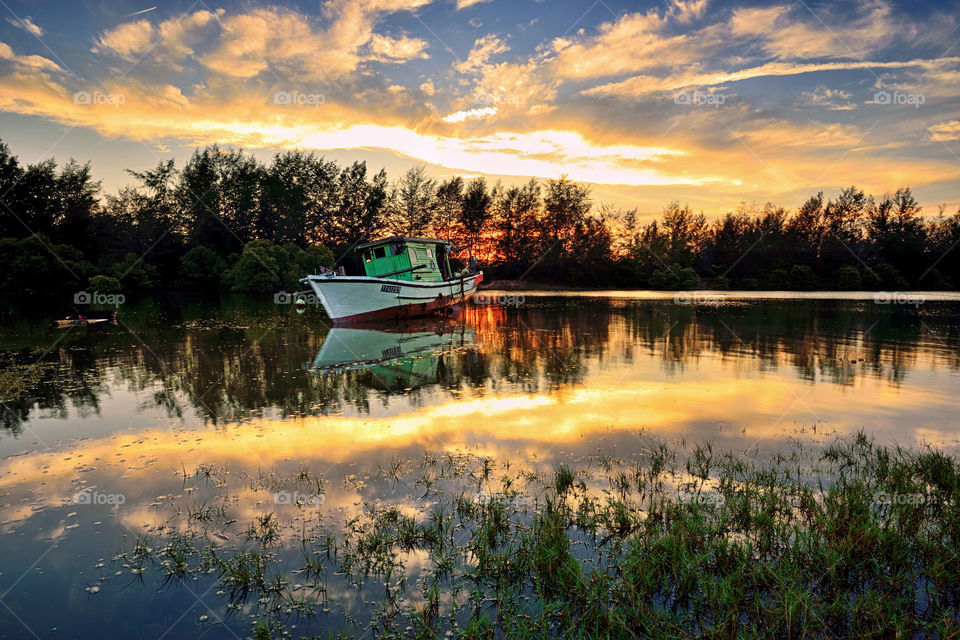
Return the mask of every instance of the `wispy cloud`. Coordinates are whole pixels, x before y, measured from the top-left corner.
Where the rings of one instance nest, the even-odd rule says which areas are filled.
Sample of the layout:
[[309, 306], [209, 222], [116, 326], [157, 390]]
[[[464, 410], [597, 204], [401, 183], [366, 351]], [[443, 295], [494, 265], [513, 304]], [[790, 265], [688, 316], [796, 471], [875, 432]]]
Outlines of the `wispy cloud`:
[[666, 77], [636, 76], [620, 82], [610, 83], [584, 90], [584, 95], [638, 97], [690, 87], [706, 87], [764, 77], [779, 77], [830, 71], [901, 69], [913, 67], [925, 69], [938, 69], [960, 63], [960, 58], [945, 58], [879, 62], [867, 61], [849, 61], [814, 63], [770, 62], [759, 66], [727, 72], [697, 73], [682, 73]]
[[940, 123], [929, 128], [931, 141], [950, 141], [960, 139], [960, 120], [953, 120]]
[[812, 91], [805, 91], [801, 93], [801, 97], [797, 104], [800, 106], [810, 106], [828, 109], [829, 110], [851, 110], [856, 109], [857, 105], [851, 100], [852, 96], [852, 92], [841, 89], [831, 89], [825, 86], [819, 86]]
[[16, 69], [25, 70], [57, 72], [63, 71], [56, 63], [44, 57], [37, 55], [18, 55], [6, 44], [0, 41], [0, 60], [5, 60], [13, 64]]
[[758, 49], [781, 60], [797, 60], [821, 57], [844, 57], [863, 58], [876, 51], [888, 48], [895, 43], [908, 40], [917, 33], [918, 27], [910, 22], [895, 18], [890, 3], [880, 0], [871, 0], [854, 6], [856, 14], [851, 17], [837, 14], [843, 10], [840, 5], [829, 5], [812, 8], [804, 3], [735, 10], [729, 24], [731, 35], [742, 38], [759, 38]]
[[500, 38], [493, 34], [488, 34], [476, 40], [466, 60], [455, 65], [455, 68], [462, 73], [467, 73], [479, 70], [495, 55], [509, 51], [509, 48]]
[[7, 21], [14, 26], [27, 32], [28, 33], [37, 37], [42, 37], [44, 34], [44, 30], [33, 22], [30, 17], [25, 17], [21, 19], [7, 18]]

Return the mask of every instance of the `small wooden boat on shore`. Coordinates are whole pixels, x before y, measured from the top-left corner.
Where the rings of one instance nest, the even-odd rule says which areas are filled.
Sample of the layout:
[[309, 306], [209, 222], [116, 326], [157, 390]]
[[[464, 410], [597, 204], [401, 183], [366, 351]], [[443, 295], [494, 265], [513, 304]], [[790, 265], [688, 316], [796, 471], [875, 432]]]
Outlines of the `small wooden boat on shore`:
[[310, 286], [327, 313], [336, 324], [372, 321], [391, 321], [438, 314], [470, 299], [483, 279], [483, 272], [466, 269], [455, 271], [451, 268], [450, 255], [452, 248], [446, 241], [433, 238], [391, 237], [358, 245], [345, 266], [339, 273], [328, 270], [300, 279], [301, 283]]
[[104, 324], [109, 324], [116, 325], [117, 312], [114, 310], [108, 310], [104, 311], [88, 311], [81, 314], [72, 315], [62, 320], [55, 320], [53, 324], [55, 328], [63, 328]]

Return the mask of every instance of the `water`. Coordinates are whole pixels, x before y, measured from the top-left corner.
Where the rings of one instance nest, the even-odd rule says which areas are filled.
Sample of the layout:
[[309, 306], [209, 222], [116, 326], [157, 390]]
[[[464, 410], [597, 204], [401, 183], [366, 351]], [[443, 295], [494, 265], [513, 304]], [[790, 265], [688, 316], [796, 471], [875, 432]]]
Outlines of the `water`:
[[[703, 442], [751, 456], [771, 455], [797, 439], [813, 446], [862, 430], [882, 442], [928, 443], [954, 450], [959, 442], [955, 400], [960, 392], [960, 295], [942, 293], [875, 304], [873, 295], [829, 296], [813, 294], [571, 294], [512, 292], [498, 304], [471, 305], [456, 319], [412, 322], [402, 327], [329, 329], [321, 312], [249, 297], [160, 296], [132, 301], [120, 309], [118, 325], [56, 330], [48, 324], [67, 310], [10, 302], [0, 318], [0, 382], [4, 403], [0, 428], [0, 637], [100, 638], [106, 628], [118, 637], [248, 637], [254, 620], [279, 615], [292, 635], [336, 631], [365, 636], [384, 582], [341, 575], [331, 568], [324, 593], [303, 598], [320, 604], [309, 616], [289, 596], [305, 593], [301, 546], [315, 552], [326, 533], [343, 532], [342, 524], [371, 504], [397, 504], [413, 513], [436, 504], [436, 490], [464, 491], [466, 474], [448, 471], [490, 457], [505, 476], [508, 460], [533, 471], [608, 455], [642, 456], [653, 440]], [[169, 581], [154, 552], [184, 535], [196, 549], [212, 541], [226, 554], [256, 543], [258, 518], [269, 512], [281, 523], [271, 553], [288, 582], [282, 598], [232, 594], [209, 566]], [[428, 482], [389, 481], [391, 468], [432, 469], [423, 452], [440, 457]], [[413, 583], [423, 559], [413, 555], [403, 569]], [[135, 552], [138, 543], [150, 548], [153, 560]]]

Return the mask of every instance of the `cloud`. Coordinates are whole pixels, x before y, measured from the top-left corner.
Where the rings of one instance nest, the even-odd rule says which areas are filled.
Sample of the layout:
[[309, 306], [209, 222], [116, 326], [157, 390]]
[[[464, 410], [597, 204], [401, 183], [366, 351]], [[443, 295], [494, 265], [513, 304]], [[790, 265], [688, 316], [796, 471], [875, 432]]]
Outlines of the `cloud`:
[[415, 38], [403, 37], [397, 39], [373, 33], [370, 44], [370, 50], [379, 60], [388, 61], [403, 61], [418, 58], [425, 59], [430, 57], [425, 53], [428, 43], [424, 40]]
[[136, 21], [125, 23], [111, 30], [104, 32], [97, 41], [92, 51], [96, 53], [109, 54], [114, 54], [128, 60], [132, 60], [149, 50], [154, 38], [154, 27], [149, 21], [142, 19]]
[[857, 126], [848, 125], [816, 123], [806, 124], [798, 124], [779, 118], [758, 118], [742, 125], [736, 133], [754, 152], [773, 151], [789, 149], [804, 152], [838, 148], [849, 149], [864, 142], [862, 136]]
[[167, 61], [174, 64], [194, 54], [194, 48], [208, 41], [211, 37], [215, 37], [219, 29], [219, 20], [225, 13], [224, 9], [219, 9], [215, 12], [201, 10], [179, 19], [172, 19], [161, 22], [157, 30], [159, 36], [161, 51]]
[[[660, 132], [645, 134], [638, 126], [629, 130], [557, 112], [558, 127], [545, 120], [532, 120], [512, 129], [501, 126], [501, 113], [449, 123], [436, 116], [435, 126], [396, 113], [392, 95], [386, 88], [379, 99], [344, 105], [329, 99], [318, 107], [276, 104], [267, 93], [238, 88], [231, 93], [222, 88], [200, 87], [188, 96], [172, 85], [142, 85], [127, 78], [122, 83], [99, 88], [102, 93], [124, 95], [123, 104], [76, 104], [72, 95], [76, 88], [40, 80], [37, 74], [14, 73], [0, 76], [0, 111], [36, 116], [68, 125], [88, 127], [108, 138], [120, 137], [148, 142], [177, 140], [190, 145], [217, 143], [252, 149], [302, 148], [313, 149], [384, 150], [404, 158], [470, 174], [554, 178], [563, 173], [596, 184], [685, 189], [682, 193], [719, 209], [741, 198], [772, 199], [781, 193], [795, 201], [812, 185], [823, 188], [825, 162], [831, 163], [831, 175], [878, 192], [908, 175], [915, 186], [955, 179], [956, 166], [933, 159], [869, 157], [847, 150], [864, 142], [857, 127], [808, 123], [802, 127], [778, 118], [748, 117], [746, 110], [733, 120], [741, 125], [735, 132], [719, 125], [717, 109], [699, 109], [694, 116], [685, 113], [671, 135], [659, 142]], [[673, 190], [637, 192], [637, 199], [668, 199]], [[709, 144], [702, 131], [728, 132], [728, 136]], [[943, 135], [950, 129], [945, 124], [932, 134]], [[698, 124], [688, 118], [703, 118]], [[663, 121], [654, 124], [662, 131]]]
[[[142, 59], [127, 76], [105, 87], [84, 86], [43, 56], [18, 55], [0, 42], [0, 110], [93, 129], [106, 137], [201, 145], [216, 142], [252, 148], [381, 149], [399, 157], [467, 173], [542, 178], [567, 173], [578, 179], [632, 188], [639, 199], [683, 197], [720, 209], [734, 198], [774, 199], [777, 193], [801, 193], [828, 168], [844, 182], [887, 188], [909, 174], [914, 185], [955, 180], [957, 164], [949, 158], [894, 157], [888, 150], [916, 140], [943, 141], [959, 138], [954, 101], [960, 58], [927, 59], [928, 45], [875, 55], [881, 62], [854, 59], [849, 52], [885, 49], [893, 36], [882, 38], [892, 20], [903, 20], [906, 39], [916, 28], [879, 1], [835, 15], [818, 8], [829, 29], [801, 5], [735, 10], [701, 0], [663, 0], [658, 10], [629, 13], [560, 38], [534, 43], [515, 29], [476, 37], [463, 61], [456, 61], [386, 19], [426, 7], [431, 0], [326, 0], [319, 16], [271, 5], [191, 13], [175, 20], [154, 11], [103, 30], [90, 44], [97, 65]], [[860, 89], [872, 93], [882, 84], [928, 97], [924, 112], [864, 107]], [[701, 87], [705, 94], [728, 97], [721, 109], [676, 108], [663, 102], [671, 92]], [[73, 94], [79, 91], [125, 96], [122, 104], [75, 104]], [[847, 110], [843, 124], [811, 121], [834, 110]], [[277, 91], [324, 100], [274, 102]], [[732, 99], [728, 85], [755, 79]], [[874, 87], [862, 72], [871, 70], [882, 79]], [[872, 116], [884, 120], [871, 133]], [[629, 108], [609, 96], [632, 100]], [[823, 81], [823, 73], [846, 74]], [[774, 83], [761, 80], [804, 76]]]
[[636, 13], [624, 15], [615, 22], [602, 24], [597, 35], [579, 42], [560, 38], [553, 41], [552, 46], [557, 56], [552, 68], [556, 76], [567, 79], [582, 79], [609, 76], [689, 63], [696, 60], [704, 43], [694, 41], [688, 34], [664, 35], [662, 31], [669, 19], [659, 14], [656, 9], [645, 13]]
[[930, 141], [950, 141], [960, 139], [960, 120], [952, 120], [940, 123], [929, 128], [930, 136]]
[[496, 36], [492, 34], [488, 34], [476, 40], [473, 47], [466, 60], [455, 65], [455, 69], [463, 73], [468, 73], [477, 71], [483, 68], [492, 56], [508, 51], [509, 47], [501, 40]]
[[545, 113], [554, 108], [551, 104], [555, 98], [559, 82], [548, 73], [543, 73], [541, 63], [532, 59], [522, 63], [514, 63], [506, 62], [495, 65], [485, 65], [480, 76], [474, 84], [469, 100], [478, 103], [499, 106], [499, 114], [518, 113], [529, 115]]
[[[551, 70], [556, 76], [568, 80], [588, 79], [640, 73], [650, 74], [652, 70], [675, 70], [683, 73], [704, 72], [703, 68], [711, 63], [724, 69], [756, 61], [759, 56], [771, 61], [799, 61], [828, 58], [862, 59], [869, 54], [890, 47], [894, 42], [914, 37], [919, 30], [911, 21], [895, 16], [886, 1], [874, 0], [860, 6], [854, 16], [841, 16], [822, 10], [815, 12], [802, 3], [786, 6], [737, 8], [724, 19], [692, 31], [686, 24], [704, 17], [708, 3], [694, 0], [674, 0], [663, 10], [628, 13], [611, 22], [601, 24], [594, 35], [555, 39], [550, 45], [557, 55]], [[739, 49], [730, 58], [731, 44]]]
[[456, 0], [456, 9], [459, 10], [478, 4], [490, 2], [494, 0]]
[[888, 2], [873, 0], [856, 6], [860, 15], [848, 17], [830, 13], [836, 9], [809, 8], [806, 4], [760, 8], [743, 8], [735, 10], [730, 22], [731, 33], [736, 36], [751, 38], [760, 37], [759, 49], [774, 57], [785, 60], [794, 60], [824, 57], [845, 57], [862, 58], [873, 52], [887, 48], [897, 39], [905, 39], [916, 33], [915, 27], [908, 21], [895, 18]]
[[496, 107], [486, 107], [482, 108], [477, 108], [465, 111], [459, 111], [444, 117], [442, 120], [448, 123], [453, 123], [462, 122], [468, 119], [482, 118], [496, 114], [498, 110]]
[[51, 82], [38, 84], [36, 77], [9, 75], [0, 78], [0, 110], [46, 118], [69, 125], [90, 127], [105, 136], [147, 141], [179, 139], [189, 144], [230, 144], [249, 148], [383, 149], [406, 157], [464, 172], [522, 176], [555, 177], [564, 172], [596, 183], [637, 185], [698, 184], [721, 181], [718, 177], [681, 175], [655, 166], [662, 159], [683, 154], [677, 149], [620, 142], [609, 144], [592, 140], [581, 132], [546, 129], [529, 129], [521, 132], [492, 130], [479, 137], [463, 137], [456, 128], [464, 123], [439, 123], [451, 129], [445, 133], [419, 128], [383, 111], [381, 104], [343, 106], [328, 100], [319, 107], [275, 103], [266, 96], [239, 92], [231, 97], [202, 91], [188, 97], [172, 86], [109, 85], [98, 89], [103, 94], [124, 96], [121, 104], [92, 101], [77, 103], [70, 89]]
[[356, 54], [358, 50], [372, 40], [374, 26], [384, 16], [403, 11], [412, 11], [430, 4], [432, 0], [330, 0], [324, 6], [323, 13], [331, 24], [322, 37], [330, 42], [326, 47], [332, 54], [333, 62], [340, 62], [339, 70], [352, 71], [360, 59]]
[[852, 93], [841, 89], [831, 89], [824, 86], [819, 86], [813, 91], [805, 91], [801, 93], [801, 98], [797, 105], [818, 107], [825, 108], [829, 110], [851, 110], [855, 109], [857, 105], [851, 101]]
[[584, 95], [593, 96], [605, 96], [638, 97], [690, 87], [699, 87], [712, 86], [755, 78], [768, 77], [788, 76], [827, 71], [885, 69], [897, 69], [913, 67], [932, 69], [960, 62], [960, 58], [941, 58], [939, 59], [918, 59], [907, 61], [874, 62], [870, 61], [847, 61], [816, 63], [771, 62], [758, 66], [729, 72], [683, 73], [665, 77], [635, 76], [620, 82], [610, 83], [584, 90]]
[[44, 33], [43, 29], [34, 23], [32, 21], [30, 17], [25, 17], [21, 19], [7, 18], [7, 21], [14, 26], [27, 32], [28, 33], [37, 37], [42, 37]]
[[222, 20], [222, 32], [214, 47], [198, 58], [204, 66], [221, 75], [239, 78], [252, 78], [271, 67], [291, 63], [301, 66], [316, 64], [331, 70], [353, 69], [357, 60], [351, 51], [345, 51], [342, 58], [324, 56], [325, 46], [315, 32], [307, 18], [299, 13], [282, 9], [257, 9], [248, 13], [225, 16]]
[[12, 63], [21, 70], [35, 71], [39, 72], [43, 71], [60, 72], [64, 71], [57, 64], [50, 60], [41, 56], [35, 55], [18, 56], [6, 43], [0, 42], [0, 60], [6, 60]]
[[215, 41], [222, 36], [220, 19], [226, 12], [221, 8], [214, 12], [202, 10], [176, 18], [165, 20], [155, 26], [145, 19], [128, 22], [103, 32], [96, 41], [92, 51], [102, 55], [114, 55], [131, 62], [136, 61], [141, 69], [149, 70], [157, 66], [175, 71], [182, 70], [181, 62], [195, 54], [195, 48]]
[[220, 76], [243, 79], [252, 78], [269, 70], [277, 70], [277, 78], [292, 72], [299, 77], [316, 79], [350, 73], [366, 60], [398, 62], [425, 57], [426, 41], [407, 37], [396, 38], [373, 33], [374, 26], [383, 16], [399, 11], [414, 10], [427, 4], [432, 0], [330, 0], [323, 7], [326, 29], [314, 18], [293, 10], [276, 7], [265, 7], [229, 14], [222, 9], [197, 11], [182, 18], [163, 21], [156, 26], [144, 19], [127, 22], [103, 32], [92, 49], [95, 53], [118, 56], [131, 61], [151, 52], [144, 60], [144, 65], [168, 66], [178, 71], [182, 62], [191, 55], [205, 68]]
[[521, 62], [509, 62], [493, 63], [489, 60], [494, 56], [510, 50], [503, 40], [493, 34], [488, 34], [476, 40], [466, 60], [453, 65], [458, 72], [472, 75], [476, 79], [470, 84], [465, 82], [460, 84], [472, 87], [458, 104], [464, 107], [470, 102], [497, 106], [496, 114], [525, 112], [530, 113], [544, 113], [552, 108], [548, 104], [554, 99], [559, 82], [549, 70], [545, 68], [543, 53]]
[[701, 18], [704, 14], [709, 0], [674, 0], [669, 8], [669, 15], [678, 22], [683, 23], [687, 23], [693, 20]]

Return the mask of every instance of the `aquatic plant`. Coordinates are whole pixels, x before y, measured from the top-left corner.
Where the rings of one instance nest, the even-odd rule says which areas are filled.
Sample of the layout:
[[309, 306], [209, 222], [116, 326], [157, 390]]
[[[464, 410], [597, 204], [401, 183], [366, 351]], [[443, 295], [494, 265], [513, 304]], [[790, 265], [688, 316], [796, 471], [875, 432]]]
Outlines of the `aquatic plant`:
[[[200, 520], [191, 509], [183, 516], [189, 532], [168, 536], [164, 545], [141, 535], [120, 559], [132, 566], [159, 567], [169, 581], [213, 572], [231, 603], [253, 602], [257, 637], [277, 637], [294, 618], [311, 630], [378, 637], [604, 637], [950, 637], [960, 631], [960, 459], [941, 451], [878, 446], [862, 434], [816, 449], [797, 443], [768, 458], [716, 451], [709, 443], [680, 448], [649, 441], [641, 458], [593, 457], [549, 466], [499, 462], [462, 453], [427, 454], [418, 462], [394, 463], [367, 481], [393, 487], [386, 497], [372, 494], [358, 481], [360, 504], [328, 519], [295, 506], [258, 515], [248, 524], [240, 546], [226, 545], [210, 522], [229, 532], [231, 519]], [[250, 485], [260, 490], [317, 477], [304, 469]], [[217, 486], [225, 506], [228, 486]], [[494, 481], [496, 467], [505, 474]], [[365, 606], [350, 606], [359, 597]]]

